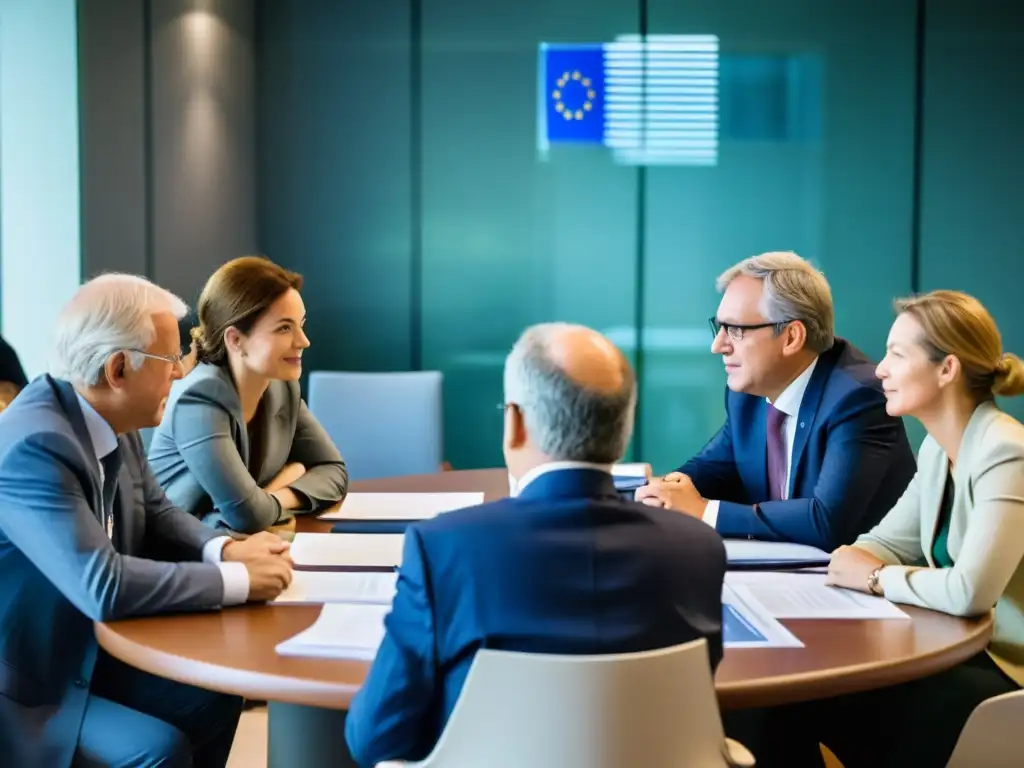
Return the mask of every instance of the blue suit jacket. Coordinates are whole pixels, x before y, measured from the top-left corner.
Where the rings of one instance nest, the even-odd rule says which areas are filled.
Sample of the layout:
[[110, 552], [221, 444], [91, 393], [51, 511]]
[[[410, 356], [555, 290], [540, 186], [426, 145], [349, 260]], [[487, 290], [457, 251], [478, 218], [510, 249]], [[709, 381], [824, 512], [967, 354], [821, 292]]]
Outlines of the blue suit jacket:
[[716, 528], [722, 536], [803, 543], [829, 551], [870, 530], [897, 502], [915, 473], [915, 460], [901, 420], [888, 415], [874, 363], [848, 342], [837, 338], [833, 347], [821, 355], [805, 391], [798, 416], [799, 421], [792, 453], [788, 499], [768, 502], [767, 472], [766, 399], [726, 390], [726, 422], [702, 451], [678, 470], [690, 476], [702, 497], [721, 500]]
[[[161, 612], [218, 608], [223, 600], [223, 581], [217, 566], [200, 562], [204, 545], [219, 534], [170, 504], [146, 464], [142, 443], [136, 434], [121, 435], [118, 441], [122, 460], [116, 502], [116, 550], [101, 524], [103, 504], [99, 465], [75, 392], [69, 384], [43, 375], [32, 382], [0, 416], [0, 728], [0, 765], [63, 768], [72, 764], [96, 666], [98, 649], [93, 622]], [[158, 562], [154, 555], [191, 562]]]
[[485, 648], [544, 653], [577, 654], [625, 653], [666, 647], [706, 637], [713, 667], [721, 659], [721, 593], [725, 570], [724, 546], [719, 536], [702, 522], [682, 514], [620, 500], [609, 475], [595, 470], [567, 469], [540, 475], [517, 497], [449, 513], [408, 527], [393, 609], [386, 620], [386, 634], [365, 683], [351, 704], [346, 727], [347, 744], [359, 765], [368, 767], [387, 759], [423, 759], [435, 745], [458, 698], [477, 650]]

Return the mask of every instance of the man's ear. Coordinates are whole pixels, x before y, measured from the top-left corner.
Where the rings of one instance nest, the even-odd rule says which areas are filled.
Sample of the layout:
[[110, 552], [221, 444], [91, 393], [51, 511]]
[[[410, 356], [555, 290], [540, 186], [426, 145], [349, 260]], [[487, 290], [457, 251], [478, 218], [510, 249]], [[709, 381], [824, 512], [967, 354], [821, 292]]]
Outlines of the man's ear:
[[505, 433], [504, 437], [506, 447], [510, 449], [515, 450], [523, 447], [527, 441], [527, 432], [522, 411], [518, 405], [511, 403], [505, 408]]
[[800, 321], [794, 321], [787, 324], [783, 329], [782, 333], [784, 341], [783, 353], [789, 355], [796, 354], [805, 348], [807, 339], [807, 331], [805, 325]]
[[108, 357], [104, 367], [104, 376], [109, 386], [113, 389], [119, 389], [123, 387], [125, 383], [125, 376], [128, 365], [127, 353], [122, 350]]

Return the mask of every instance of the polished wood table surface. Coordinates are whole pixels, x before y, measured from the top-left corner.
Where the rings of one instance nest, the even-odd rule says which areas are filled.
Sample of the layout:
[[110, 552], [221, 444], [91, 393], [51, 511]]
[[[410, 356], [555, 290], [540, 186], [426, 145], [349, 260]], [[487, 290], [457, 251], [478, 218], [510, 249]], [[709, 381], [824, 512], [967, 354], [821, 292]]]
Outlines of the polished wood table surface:
[[[167, 678], [252, 698], [332, 709], [345, 709], [365, 678], [367, 663], [281, 657], [274, 652], [275, 645], [308, 627], [319, 615], [319, 606], [244, 606], [218, 612], [133, 619], [97, 625], [98, 641], [112, 655], [136, 667]], [[961, 619], [904, 605], [913, 620], [807, 620], [783, 622], [806, 646], [798, 649], [728, 649], [716, 674], [716, 687], [722, 709], [738, 709], [810, 700], [880, 687], [918, 678], [949, 668], [981, 651], [989, 642], [991, 618]], [[508, 495], [507, 473], [503, 470], [473, 470], [352, 483], [354, 491], [483, 491], [489, 500]], [[328, 530], [330, 525], [311, 518], [299, 518], [298, 531]]]

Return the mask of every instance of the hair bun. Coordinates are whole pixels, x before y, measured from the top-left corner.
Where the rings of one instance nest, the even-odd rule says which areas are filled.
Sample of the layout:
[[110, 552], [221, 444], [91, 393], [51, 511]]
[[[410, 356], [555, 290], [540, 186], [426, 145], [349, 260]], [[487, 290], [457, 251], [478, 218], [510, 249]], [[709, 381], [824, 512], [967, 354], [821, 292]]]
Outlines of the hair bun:
[[993, 394], [1003, 396], [1014, 396], [1024, 393], [1024, 364], [1019, 357], [1011, 353], [1004, 353], [996, 364], [994, 372]]

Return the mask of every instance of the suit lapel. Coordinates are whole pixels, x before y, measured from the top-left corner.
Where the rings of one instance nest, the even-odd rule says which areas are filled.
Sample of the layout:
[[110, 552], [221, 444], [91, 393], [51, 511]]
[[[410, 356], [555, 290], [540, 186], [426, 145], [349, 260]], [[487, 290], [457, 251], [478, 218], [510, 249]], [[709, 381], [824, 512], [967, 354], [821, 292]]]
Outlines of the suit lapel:
[[838, 354], [837, 343], [830, 352], [820, 356], [806, 388], [796, 417], [797, 421], [791, 457], [787, 498], [792, 498], [801, 472], [801, 463], [811, 430], [815, 422], [825, 387], [835, 365]]
[[48, 380], [58, 402], [68, 418], [73, 431], [89, 461], [93, 472], [93, 487], [92, 510], [97, 519], [102, 521], [103, 499], [100, 465], [94, 449], [92, 441], [74, 389], [70, 384], [62, 380], [54, 379], [47, 374]]
[[923, 553], [930, 568], [935, 566], [932, 554], [948, 473], [948, 455], [944, 452], [938, 449], [935, 454], [937, 458], [926, 467], [919, 467], [920, 478], [919, 489], [921, 496], [921, 532]]
[[[261, 484], [269, 481], [285, 464], [291, 445], [290, 439], [286, 440], [287, 435], [288, 409], [287, 386], [276, 382], [271, 382], [264, 395], [258, 415], [259, 420], [260, 436], [257, 448], [259, 455], [252, 458], [253, 474]], [[269, 469], [268, 477], [263, 477], [265, 469]]]
[[758, 397], [754, 411], [755, 415], [753, 427], [751, 431], [752, 449], [750, 453], [753, 458], [749, 465], [753, 468], [754, 475], [752, 482], [747, 486], [756, 489], [751, 499], [756, 500], [769, 498], [767, 471], [767, 404], [764, 398]]

